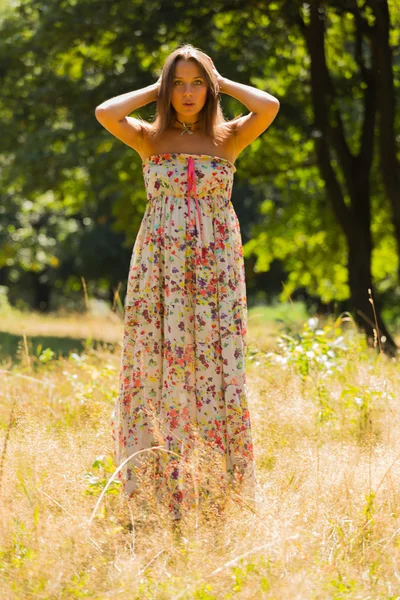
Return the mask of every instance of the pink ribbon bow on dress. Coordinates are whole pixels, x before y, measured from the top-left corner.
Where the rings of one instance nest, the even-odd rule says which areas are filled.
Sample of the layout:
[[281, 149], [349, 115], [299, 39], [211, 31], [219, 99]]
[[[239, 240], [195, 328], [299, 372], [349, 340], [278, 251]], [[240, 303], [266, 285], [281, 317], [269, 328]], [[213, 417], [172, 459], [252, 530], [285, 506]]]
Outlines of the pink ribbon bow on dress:
[[191, 155], [188, 162], [188, 217], [190, 220], [191, 208], [190, 210], [191, 191], [193, 191], [195, 198], [198, 217], [199, 223], [199, 229], [200, 245], [202, 246], [201, 222], [200, 215], [200, 209], [198, 201], [196, 186], [196, 177], [194, 165], [194, 161]]

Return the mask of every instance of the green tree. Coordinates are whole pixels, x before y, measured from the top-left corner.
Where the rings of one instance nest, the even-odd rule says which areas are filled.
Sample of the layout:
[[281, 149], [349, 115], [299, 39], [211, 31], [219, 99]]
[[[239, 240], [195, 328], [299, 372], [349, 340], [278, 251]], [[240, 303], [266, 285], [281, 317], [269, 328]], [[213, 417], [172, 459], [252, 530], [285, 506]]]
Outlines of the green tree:
[[[395, 347], [379, 313], [383, 302], [398, 292], [397, 188], [396, 135], [399, 125], [394, 96], [398, 94], [400, 17], [392, 0], [312, 0], [309, 4], [280, 0], [272, 2], [216, 1], [209, 5], [199, 0], [186, 4], [136, 0], [108, 5], [98, 0], [42, 4], [34, 0], [23, 0], [2, 24], [0, 70], [2, 85], [0, 120], [3, 136], [0, 143], [1, 173], [12, 208], [28, 200], [34, 203], [50, 190], [62, 207], [75, 202], [75, 215], [85, 227], [98, 227], [106, 220], [110, 226], [102, 231], [106, 245], [112, 230], [125, 234], [126, 249], [133, 243], [146, 204], [139, 156], [106, 133], [93, 116], [95, 107], [107, 98], [153, 82], [167, 53], [186, 40], [210, 53], [222, 75], [264, 87], [281, 100], [281, 110], [275, 124], [239, 157], [235, 200], [245, 237], [252, 237], [245, 246], [248, 263], [256, 259], [255, 268], [260, 274], [278, 260], [288, 274], [282, 298], [301, 287], [326, 302], [346, 302], [370, 336], [373, 322], [372, 308], [367, 298], [371, 288], [378, 310], [379, 325], [389, 351]], [[63, 261], [76, 272], [77, 267], [68, 251], [80, 249], [66, 243], [55, 268], [61, 273]], [[244, 112], [234, 99], [223, 97], [225, 113]], [[140, 111], [143, 117], [152, 117], [154, 105]]]

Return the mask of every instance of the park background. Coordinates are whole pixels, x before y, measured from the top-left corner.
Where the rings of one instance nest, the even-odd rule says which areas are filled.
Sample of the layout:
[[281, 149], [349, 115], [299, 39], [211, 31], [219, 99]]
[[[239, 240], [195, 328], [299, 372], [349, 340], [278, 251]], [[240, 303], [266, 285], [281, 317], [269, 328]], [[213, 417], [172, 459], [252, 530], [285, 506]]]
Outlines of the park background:
[[[0, 5], [0, 451], [1, 518], [0, 572], [4, 578], [0, 599], [29, 598], [268, 598], [365, 598], [400, 599], [399, 550], [399, 374], [397, 352], [400, 322], [400, 0], [230, 0], [198, 1], [125, 0], [112, 3], [98, 0], [2, 1]], [[110, 135], [95, 118], [95, 107], [106, 99], [154, 83], [167, 54], [186, 41], [208, 53], [223, 76], [264, 89], [280, 100], [280, 112], [268, 130], [237, 158], [232, 201], [240, 222], [245, 260], [249, 312], [248, 377], [260, 487], [256, 512], [232, 498], [227, 521], [191, 515], [183, 541], [176, 543], [161, 509], [139, 503], [131, 507], [120, 498], [117, 485], [105, 486], [113, 473], [108, 415], [116, 398], [126, 283], [132, 249], [146, 205], [140, 158], [135, 151]], [[225, 117], [247, 112], [235, 99], [221, 95]], [[136, 113], [150, 120], [154, 115], [154, 102]], [[100, 493], [104, 493], [92, 522], [87, 523]]]

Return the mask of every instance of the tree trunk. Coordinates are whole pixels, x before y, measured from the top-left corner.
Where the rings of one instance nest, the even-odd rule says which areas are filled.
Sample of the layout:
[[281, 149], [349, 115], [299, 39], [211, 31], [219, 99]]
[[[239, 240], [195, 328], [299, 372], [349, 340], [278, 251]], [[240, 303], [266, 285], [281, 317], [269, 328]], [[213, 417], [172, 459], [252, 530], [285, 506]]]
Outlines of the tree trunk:
[[[400, 255], [400, 162], [397, 158], [395, 128], [395, 97], [392, 50], [389, 43], [390, 18], [387, 0], [368, 0], [367, 4], [372, 8], [375, 18], [375, 23], [373, 27], [365, 28], [371, 41], [374, 70], [376, 74], [377, 86], [377, 97], [379, 116], [379, 144], [380, 166], [385, 190], [391, 204], [394, 229], [399, 257]], [[399, 262], [398, 277], [400, 281], [400, 260]]]
[[[371, 270], [371, 250], [365, 245], [366, 239], [365, 233], [355, 224], [353, 233], [348, 240], [348, 261], [349, 285], [351, 292], [351, 305], [355, 313], [354, 317], [359, 329], [365, 332], [367, 339], [369, 345], [381, 346], [382, 350], [388, 355], [393, 356], [396, 354], [396, 346], [391, 336], [387, 330], [381, 318], [381, 308], [379, 300], [377, 300], [372, 283]], [[379, 341], [375, 339], [374, 330], [379, 338]], [[374, 305], [373, 307], [370, 301], [370, 297], [372, 297]]]
[[48, 312], [50, 309], [50, 300], [51, 288], [48, 282], [43, 282], [39, 279], [43, 273], [33, 273], [33, 285], [34, 291], [33, 304], [32, 308], [35, 310], [38, 310], [42, 312]]
[[[363, 121], [360, 133], [360, 150], [357, 156], [352, 155], [346, 140], [337, 95], [327, 67], [325, 53], [325, 9], [323, 0], [312, 0], [310, 4], [310, 22], [308, 26], [299, 15], [299, 23], [306, 41], [311, 61], [311, 93], [314, 112], [314, 137], [317, 160], [321, 175], [325, 182], [327, 196], [332, 205], [336, 217], [346, 236], [348, 248], [348, 266], [351, 308], [358, 326], [366, 333], [368, 342], [374, 340], [375, 319], [373, 306], [369, 300], [369, 289], [374, 301], [380, 341], [383, 335], [382, 349], [390, 355], [394, 355], [397, 348], [382, 320], [379, 303], [376, 299], [372, 282], [371, 267], [372, 246], [369, 184], [373, 153], [376, 106], [376, 86], [373, 74], [365, 65], [362, 53], [361, 34], [359, 29], [356, 34], [355, 57], [365, 84]], [[333, 166], [333, 158], [337, 159], [344, 183], [340, 182]], [[344, 202], [345, 195], [350, 199], [350, 203]]]

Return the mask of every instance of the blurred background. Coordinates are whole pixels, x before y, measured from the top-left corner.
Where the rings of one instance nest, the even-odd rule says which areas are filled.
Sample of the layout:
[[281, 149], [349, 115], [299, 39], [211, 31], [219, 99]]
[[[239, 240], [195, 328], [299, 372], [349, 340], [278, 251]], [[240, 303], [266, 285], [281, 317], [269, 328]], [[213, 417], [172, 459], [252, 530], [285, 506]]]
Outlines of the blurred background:
[[[335, 315], [348, 310], [369, 336], [378, 321], [386, 350], [393, 351], [400, 324], [399, 254], [400, 250], [400, 2], [396, 0], [324, 0], [310, 2], [229, 0], [199, 1], [122, 0], [111, 3], [103, 0], [0, 1], [0, 265], [1, 355], [11, 354], [26, 315], [32, 316], [30, 334], [43, 347], [51, 343], [57, 316], [75, 315], [65, 327], [65, 336], [93, 336], [103, 315], [118, 328], [108, 338], [110, 342], [120, 339], [124, 297], [132, 248], [146, 205], [140, 155], [107, 132], [95, 118], [95, 107], [106, 99], [154, 83], [167, 54], [186, 41], [209, 53], [222, 76], [263, 89], [280, 99], [280, 111], [269, 129], [238, 157], [232, 201], [240, 222], [245, 259], [249, 314], [282, 323], [315, 315]], [[222, 95], [224, 115], [230, 118], [248, 110], [232, 97]], [[152, 120], [155, 103], [139, 109], [137, 115]], [[46, 338], [32, 324], [40, 321], [41, 315], [47, 315]], [[84, 333], [92, 318], [94, 331]]]

